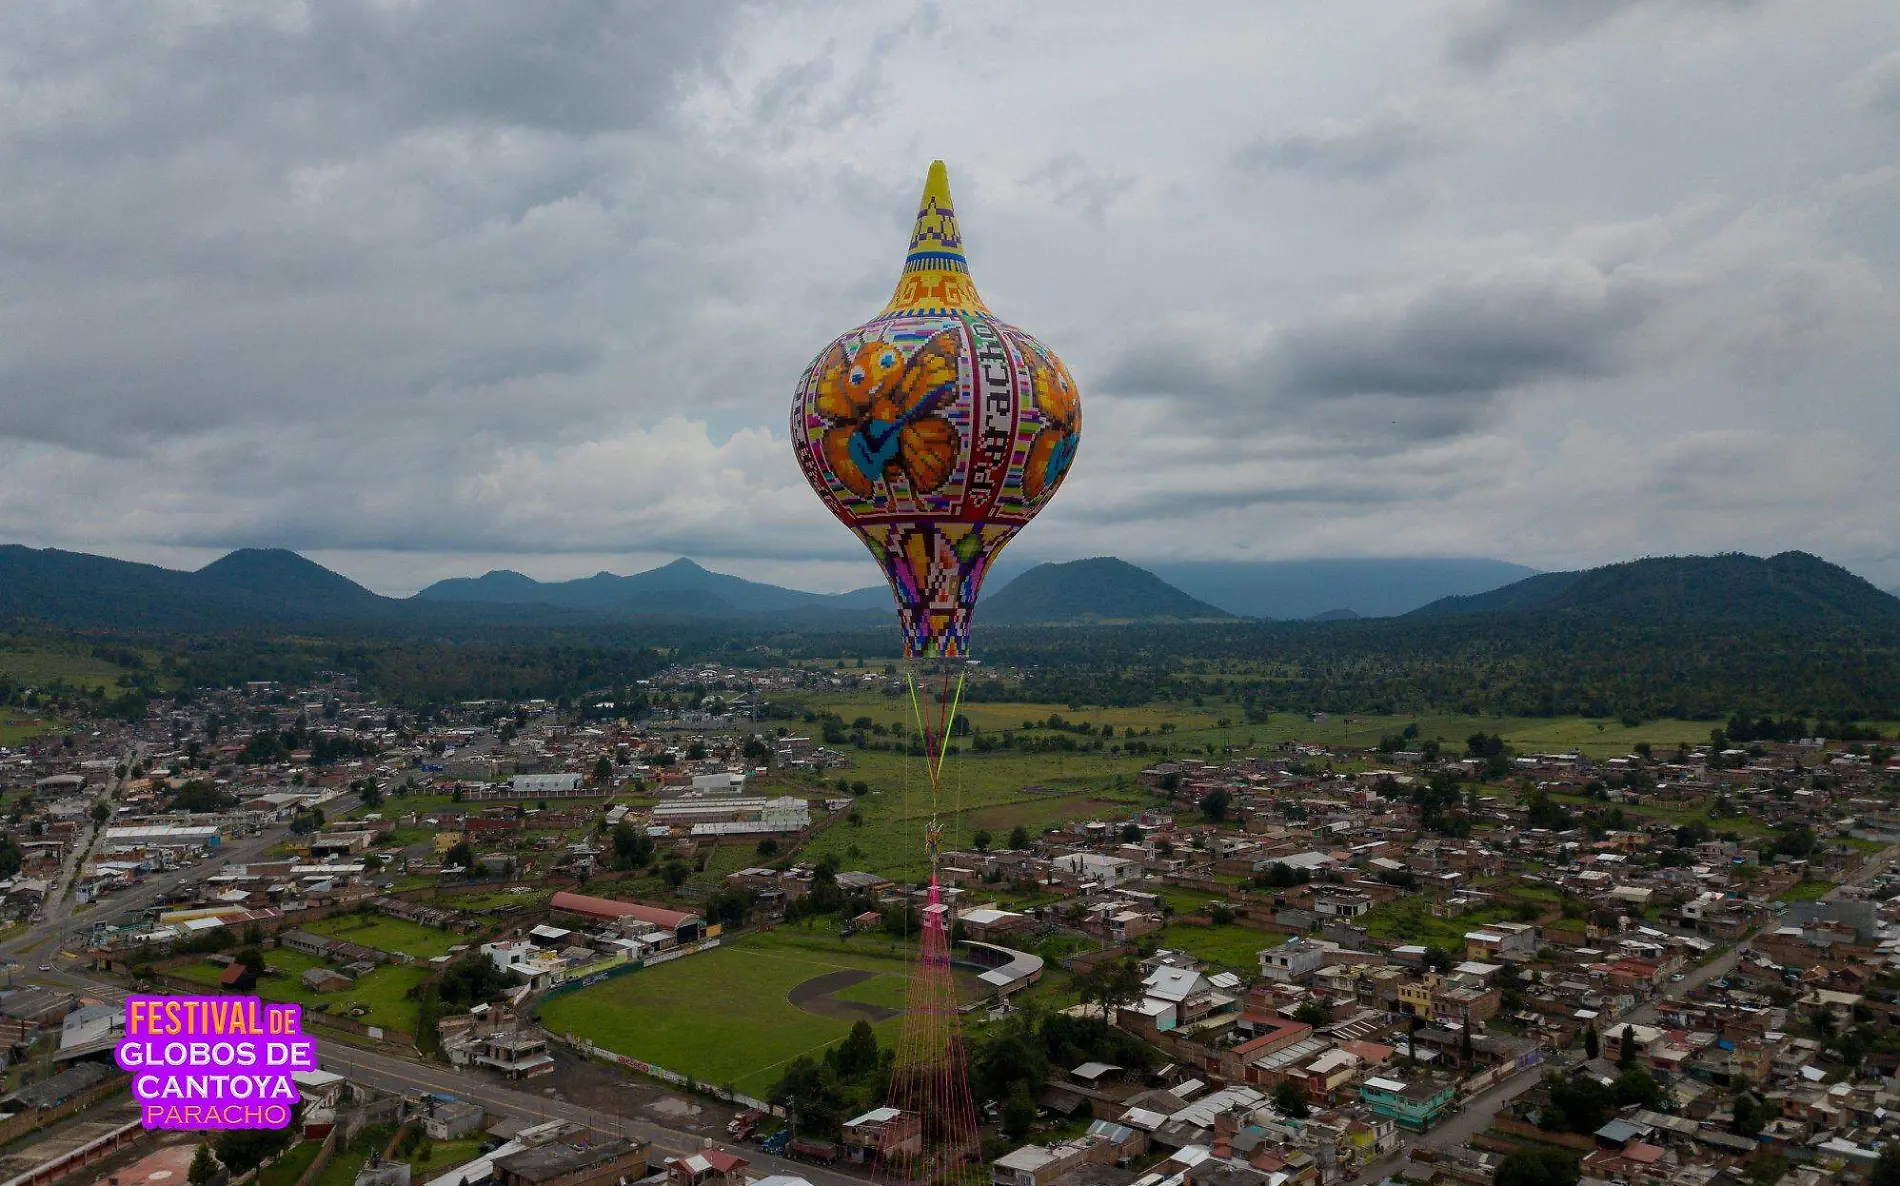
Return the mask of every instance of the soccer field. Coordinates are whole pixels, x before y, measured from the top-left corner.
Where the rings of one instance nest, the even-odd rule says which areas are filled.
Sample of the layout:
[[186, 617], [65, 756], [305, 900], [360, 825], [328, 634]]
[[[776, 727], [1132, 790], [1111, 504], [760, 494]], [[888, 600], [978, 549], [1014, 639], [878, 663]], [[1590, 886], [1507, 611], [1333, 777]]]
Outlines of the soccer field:
[[[553, 998], [540, 1011], [549, 1031], [593, 1040], [598, 1046], [716, 1085], [763, 1097], [777, 1081], [785, 1064], [801, 1054], [815, 1053], [845, 1036], [858, 1016], [872, 1021], [881, 1046], [896, 1044], [909, 967], [902, 948], [883, 936], [867, 934], [843, 941], [823, 932], [780, 930], [621, 976]], [[959, 982], [967, 994], [976, 981], [959, 969]]]

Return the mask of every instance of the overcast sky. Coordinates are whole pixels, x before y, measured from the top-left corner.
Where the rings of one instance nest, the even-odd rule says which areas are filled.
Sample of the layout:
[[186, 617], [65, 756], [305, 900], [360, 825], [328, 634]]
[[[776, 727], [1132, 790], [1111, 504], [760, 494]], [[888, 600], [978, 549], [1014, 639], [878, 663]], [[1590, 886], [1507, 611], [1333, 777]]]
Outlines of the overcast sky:
[[797, 376], [828, 339], [876, 312], [894, 282], [926, 165], [946, 159], [976, 278], [990, 306], [1064, 356], [1085, 394], [1084, 442], [1068, 485], [1014, 548], [1044, 559], [1485, 555], [1552, 569], [1667, 552], [1812, 550], [1892, 587], [1900, 578], [1900, 5], [1890, 0], [1555, 0], [816, 3], [244, 2], [5, 5], [0, 22], [0, 540], [196, 566], [237, 545], [294, 547], [386, 593], [502, 566], [545, 577], [632, 571], [685, 553], [721, 570], [830, 590], [872, 583], [876, 569], [804, 486], [784, 427]]

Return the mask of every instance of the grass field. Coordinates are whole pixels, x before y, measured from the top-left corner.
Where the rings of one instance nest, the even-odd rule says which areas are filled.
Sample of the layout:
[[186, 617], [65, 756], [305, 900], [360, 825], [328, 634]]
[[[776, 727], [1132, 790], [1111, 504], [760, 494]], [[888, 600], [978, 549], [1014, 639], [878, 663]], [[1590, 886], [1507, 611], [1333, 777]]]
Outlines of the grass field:
[[[946, 759], [938, 795], [933, 804], [922, 759], [887, 751], [853, 751], [854, 767], [832, 775], [867, 782], [872, 792], [857, 802], [864, 825], [837, 824], [816, 838], [804, 852], [812, 860], [834, 851], [847, 866], [895, 877], [915, 877], [924, 871], [923, 830], [934, 811], [944, 823], [946, 847], [966, 847], [979, 827], [992, 833], [995, 845], [1003, 845], [1010, 829], [1019, 824], [1034, 832], [1066, 820], [1096, 816], [1120, 820], [1156, 800], [1136, 786], [1133, 775], [1147, 763], [1139, 758], [1092, 754], [959, 753]], [[759, 793], [813, 793], [814, 785], [778, 778], [760, 781]]]
[[371, 914], [344, 914], [307, 924], [303, 929], [314, 933], [345, 940], [392, 953], [404, 953], [420, 961], [446, 954], [451, 947], [469, 940], [452, 932], [399, 919]]
[[323, 1143], [318, 1140], [304, 1140], [287, 1151], [271, 1165], [261, 1170], [256, 1179], [258, 1186], [295, 1186], [305, 1171], [314, 1161]]
[[[782, 928], [650, 969], [633, 972], [551, 999], [542, 1006], [542, 1020], [550, 1031], [589, 1038], [603, 1047], [712, 1083], [759, 1095], [770, 1089], [790, 1059], [820, 1050], [847, 1035], [852, 1023], [815, 1014], [788, 1003], [787, 994], [805, 981], [837, 970], [856, 969], [872, 972], [874, 977], [837, 994], [841, 999], [901, 1009], [909, 967], [904, 945], [870, 933], [843, 942], [827, 932]], [[902, 1018], [891, 1018], [875, 1026], [881, 1045], [894, 1045]]]
[[1155, 939], [1161, 947], [1185, 951], [1212, 964], [1251, 976], [1257, 976], [1259, 971], [1258, 951], [1279, 946], [1284, 940], [1283, 936], [1236, 924], [1212, 925], [1173, 922]]
[[59, 722], [36, 718], [26, 710], [0, 709], [0, 746], [14, 746], [60, 728]]
[[[364, 1024], [413, 1033], [417, 1018], [417, 1002], [407, 998], [407, 993], [427, 976], [423, 966], [383, 966], [357, 980], [348, 990], [320, 995], [306, 988], [298, 979], [305, 970], [324, 965], [322, 960], [286, 949], [272, 949], [265, 952], [267, 966], [282, 970], [282, 976], [265, 976], [258, 980], [257, 995], [271, 1001], [302, 1004], [307, 1010], [353, 1017]], [[207, 960], [173, 970], [172, 975], [214, 987], [223, 969]], [[366, 1006], [367, 1012], [359, 1016], [352, 1013], [353, 1007]]]
[[[83, 650], [70, 650], [47, 646], [0, 649], [0, 671], [28, 685], [48, 685], [62, 681], [72, 686], [88, 688], [102, 687], [112, 692], [117, 686], [117, 680], [127, 669], [93, 656]], [[148, 664], [156, 663], [159, 657], [156, 651], [141, 651]]]
[[[1386, 715], [1329, 714], [1318, 722], [1302, 714], [1274, 713], [1265, 724], [1247, 724], [1240, 705], [1207, 697], [1202, 704], [1172, 702], [1125, 708], [1034, 703], [965, 703], [961, 711], [979, 731], [1020, 730], [1026, 721], [1042, 721], [1054, 712], [1070, 722], [1113, 725], [1118, 736], [1129, 730], [1150, 730], [1144, 741], [1174, 745], [1180, 753], [1202, 752], [1209, 745], [1261, 749], [1286, 741], [1367, 746], [1416, 724], [1419, 738], [1436, 739], [1459, 750], [1472, 732], [1497, 733], [1520, 752], [1575, 751], [1598, 757], [1626, 755], [1640, 741], [1671, 751], [1678, 743], [1707, 744], [1710, 731], [1724, 722], [1658, 719], [1627, 727], [1615, 718], [1552, 717], [1482, 717], [1446, 714]], [[913, 728], [909, 699], [862, 693], [815, 696], [800, 702], [808, 707], [836, 712], [849, 723], [863, 715], [888, 727], [898, 726], [907, 738]], [[1900, 722], [1868, 722], [1885, 736], [1900, 734]], [[1171, 735], [1160, 735], [1163, 724], [1175, 726]]]
[[454, 1140], [437, 1141], [429, 1140], [424, 1142], [410, 1159], [415, 1174], [414, 1181], [421, 1182], [467, 1162], [479, 1155], [485, 1142], [483, 1138], [474, 1137]]
[[1487, 922], [1512, 920], [1517, 916], [1511, 906], [1500, 904], [1486, 906], [1455, 918], [1441, 918], [1432, 914], [1425, 899], [1417, 897], [1402, 897], [1377, 905], [1360, 920], [1372, 937], [1400, 940], [1409, 943], [1439, 946], [1462, 954], [1465, 946], [1464, 935]]
[[313, 1181], [312, 1186], [353, 1186], [357, 1176], [372, 1153], [380, 1155], [395, 1133], [395, 1127], [387, 1125], [379, 1125], [366, 1128], [345, 1148], [338, 1151]]

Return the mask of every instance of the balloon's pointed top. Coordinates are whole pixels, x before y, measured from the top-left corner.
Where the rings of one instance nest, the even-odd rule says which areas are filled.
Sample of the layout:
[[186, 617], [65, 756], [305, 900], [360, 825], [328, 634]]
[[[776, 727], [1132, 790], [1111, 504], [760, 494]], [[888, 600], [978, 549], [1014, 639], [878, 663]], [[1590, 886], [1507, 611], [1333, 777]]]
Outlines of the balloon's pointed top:
[[880, 316], [964, 312], [988, 313], [970, 277], [961, 232], [950, 193], [945, 164], [937, 159], [929, 167], [903, 271], [895, 292]]

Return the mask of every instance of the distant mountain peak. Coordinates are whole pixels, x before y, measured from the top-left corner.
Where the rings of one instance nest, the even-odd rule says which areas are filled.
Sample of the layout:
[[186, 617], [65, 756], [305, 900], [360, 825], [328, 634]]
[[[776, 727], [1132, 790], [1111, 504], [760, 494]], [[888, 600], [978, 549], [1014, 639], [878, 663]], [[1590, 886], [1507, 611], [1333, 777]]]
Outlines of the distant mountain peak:
[[1900, 620], [1900, 599], [1842, 568], [1807, 552], [1789, 551], [1765, 558], [1734, 552], [1705, 556], [1653, 556], [1574, 572], [1546, 573], [1479, 595], [1444, 598], [1412, 612], [1419, 617], [1489, 613], [1587, 614], [1646, 621], [1709, 619], [1750, 620]]
[[1230, 619], [1233, 615], [1186, 594], [1144, 569], [1114, 557], [1097, 557], [1067, 562], [1043, 564], [1029, 570], [978, 605], [978, 621], [999, 624], [1053, 623], [1092, 620], [1125, 621], [1161, 619], [1185, 620]]
[[288, 548], [239, 548], [206, 565], [193, 574], [199, 580], [260, 596], [295, 601], [318, 599], [364, 602], [378, 600], [378, 594]]

